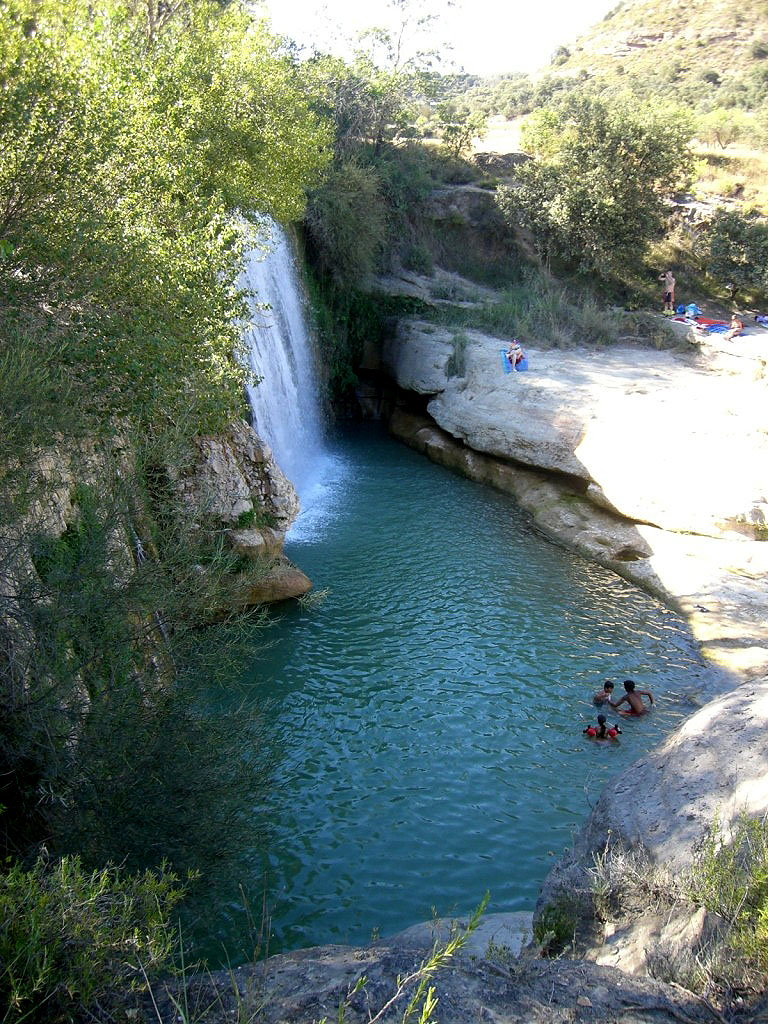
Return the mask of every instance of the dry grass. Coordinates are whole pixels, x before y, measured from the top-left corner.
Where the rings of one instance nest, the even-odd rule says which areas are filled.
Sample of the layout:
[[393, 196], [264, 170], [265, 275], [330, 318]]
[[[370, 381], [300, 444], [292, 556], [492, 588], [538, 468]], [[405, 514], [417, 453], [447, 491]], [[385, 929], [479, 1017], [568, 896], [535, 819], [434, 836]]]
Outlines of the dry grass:
[[473, 147], [473, 152], [483, 152], [503, 154], [520, 151], [520, 129], [525, 117], [519, 117], [508, 121], [502, 114], [488, 118], [487, 130], [483, 138], [474, 140]]
[[697, 163], [697, 179], [694, 185], [694, 192], [700, 199], [709, 200], [721, 196], [738, 200], [743, 207], [768, 217], [768, 152], [744, 146], [732, 145], [725, 150], [704, 146], [694, 147]]

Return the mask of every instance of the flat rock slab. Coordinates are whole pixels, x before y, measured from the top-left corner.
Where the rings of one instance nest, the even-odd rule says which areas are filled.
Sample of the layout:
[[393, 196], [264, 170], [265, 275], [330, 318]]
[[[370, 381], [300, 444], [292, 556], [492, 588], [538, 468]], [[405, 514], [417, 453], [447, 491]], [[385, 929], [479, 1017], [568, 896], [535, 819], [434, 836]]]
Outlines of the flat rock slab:
[[[459, 956], [483, 959], [494, 949], [501, 950], [508, 956], [517, 956], [532, 937], [532, 927], [533, 913], [526, 911], [485, 914], [460, 951]], [[466, 919], [452, 919], [442, 918], [412, 926], [386, 940], [385, 944], [402, 948], [431, 948], [436, 942], [443, 944], [453, 936], [457, 928], [466, 928]]]
[[590, 485], [593, 500], [627, 517], [669, 530], [717, 535], [739, 520], [760, 525], [768, 522], [768, 441], [764, 412], [768, 402], [768, 334], [729, 341], [708, 339], [702, 348], [683, 352], [624, 348], [543, 351], [528, 343], [529, 372], [504, 374], [499, 353], [510, 341], [467, 330], [462, 376], [447, 376], [457, 332], [416, 321], [404, 321], [385, 349], [383, 362], [402, 388], [434, 396], [427, 407], [437, 425], [479, 452], [578, 477]]
[[[440, 1024], [468, 1024], [482, 1021], [491, 1024], [595, 1024], [678, 1024], [682, 1021], [711, 1024], [712, 1015], [693, 997], [651, 979], [631, 977], [615, 969], [589, 963], [524, 959], [502, 965], [491, 962], [463, 960], [437, 973], [432, 980], [439, 1000], [436, 1012]], [[318, 1024], [321, 1020], [337, 1021], [339, 1005], [348, 1000], [344, 1016], [345, 1024], [364, 1024], [393, 997], [398, 976], [406, 976], [421, 964], [426, 951], [371, 947], [360, 949], [330, 945], [272, 957], [264, 963], [201, 977], [189, 983], [186, 1003], [204, 1012], [195, 1018], [206, 1024], [222, 1024], [237, 1019], [257, 1020], [262, 1024]], [[177, 988], [155, 990], [151, 1019], [162, 1024], [176, 1024], [179, 1018], [169, 996], [179, 997]], [[381, 1018], [382, 1024], [400, 1022], [406, 999], [401, 999]], [[365, 988], [349, 997], [357, 979], [366, 977]]]

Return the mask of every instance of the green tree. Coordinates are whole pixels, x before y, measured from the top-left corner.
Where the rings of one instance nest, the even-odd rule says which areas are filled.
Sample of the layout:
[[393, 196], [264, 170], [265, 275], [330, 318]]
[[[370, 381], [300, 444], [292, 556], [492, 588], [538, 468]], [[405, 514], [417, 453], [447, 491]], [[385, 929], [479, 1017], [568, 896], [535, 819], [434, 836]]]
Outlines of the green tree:
[[[265, 211], [284, 220], [302, 215], [307, 187], [316, 184], [329, 160], [327, 126], [315, 111], [293, 64], [242, 3], [95, 0], [10, 0], [0, 6], [0, 474], [0, 738], [0, 843], [5, 854], [25, 855], [44, 834], [52, 850], [78, 849], [91, 867], [115, 858], [142, 868], [169, 856], [184, 867], [212, 865], [238, 816], [234, 774], [251, 773], [237, 751], [223, 743], [235, 723], [211, 723], [199, 690], [212, 671], [200, 625], [231, 606], [247, 576], [218, 534], [179, 501], [170, 483], [189, 467], [194, 435], [221, 428], [241, 406], [244, 371], [234, 357], [244, 299], [236, 283], [242, 253]], [[71, 496], [66, 529], [46, 512], [54, 494]], [[220, 650], [238, 652], [239, 624], [223, 622]], [[161, 766], [170, 764], [174, 783], [173, 801]], [[254, 717], [232, 715], [250, 732]], [[138, 559], [138, 534], [151, 558]]]
[[350, 161], [333, 168], [323, 186], [311, 194], [306, 220], [319, 264], [323, 271], [330, 274], [338, 285], [354, 287], [366, 282], [375, 269], [376, 262], [386, 237], [386, 213], [379, 177], [374, 167], [362, 167]]
[[649, 241], [660, 236], [664, 229], [668, 197], [687, 182], [691, 161], [687, 145], [693, 131], [686, 117], [678, 111], [657, 105], [645, 106], [628, 97], [613, 100], [570, 95], [559, 104], [533, 114], [524, 128], [523, 145], [534, 157], [519, 169], [516, 187], [499, 189], [499, 203], [508, 218], [520, 221], [531, 229], [541, 254], [547, 259], [554, 257], [575, 270], [607, 276], [620, 274], [639, 262]]
[[243, 5], [193, 0], [154, 12], [150, 2], [126, 9], [116, 0], [99, 3], [11, 0], [0, 9], [0, 73], [5, 87], [0, 114], [0, 233], [7, 255], [0, 265], [0, 293], [4, 310], [47, 311], [52, 329], [66, 335], [70, 373], [82, 383], [81, 399], [92, 407], [158, 424], [191, 413], [203, 429], [221, 425], [240, 404], [242, 371], [233, 358], [242, 306], [234, 283], [246, 237], [245, 220], [266, 211], [281, 219], [300, 216], [306, 188], [324, 167], [326, 133], [297, 83], [294, 68]]
[[455, 104], [450, 102], [439, 105], [438, 110], [438, 126], [441, 132], [443, 144], [452, 156], [459, 157], [470, 149], [473, 140], [484, 136], [487, 129], [487, 120], [484, 114], [478, 111], [459, 110]]
[[710, 145], [717, 145], [723, 150], [733, 143], [738, 141], [750, 133], [752, 123], [749, 117], [741, 111], [735, 108], [717, 107], [700, 118], [698, 123], [697, 134], [700, 139]]
[[744, 293], [752, 293], [764, 298], [768, 296], [768, 221], [762, 218], [754, 218], [737, 211], [718, 210], [708, 225], [707, 234], [708, 251], [707, 272], [729, 290], [733, 299]]

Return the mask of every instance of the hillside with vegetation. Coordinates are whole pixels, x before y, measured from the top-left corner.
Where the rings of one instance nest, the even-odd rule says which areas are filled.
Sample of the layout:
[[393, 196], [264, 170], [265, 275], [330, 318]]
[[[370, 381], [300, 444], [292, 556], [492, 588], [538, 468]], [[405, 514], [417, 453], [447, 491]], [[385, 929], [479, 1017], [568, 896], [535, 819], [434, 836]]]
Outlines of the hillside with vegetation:
[[629, 0], [614, 7], [603, 19], [571, 44], [560, 46], [553, 55], [550, 67], [535, 75], [510, 74], [490, 79], [473, 87], [472, 101], [488, 112], [512, 117], [529, 111], [564, 91], [594, 87], [628, 90], [637, 95], [671, 98], [704, 113], [717, 107], [757, 112], [764, 108], [768, 97], [768, 7], [760, 0], [740, 4], [729, 0], [694, 0], [690, 3], [661, 3], [656, 0]]
[[663, 92], [703, 109], [719, 106], [755, 110], [764, 106], [768, 96], [768, 6], [761, 0], [747, 0], [743, 3], [732, 0], [692, 0], [688, 3], [659, 3], [654, 0], [624, 0], [569, 47], [561, 47], [554, 56], [552, 64], [562, 74], [621, 77], [632, 88], [647, 95]]

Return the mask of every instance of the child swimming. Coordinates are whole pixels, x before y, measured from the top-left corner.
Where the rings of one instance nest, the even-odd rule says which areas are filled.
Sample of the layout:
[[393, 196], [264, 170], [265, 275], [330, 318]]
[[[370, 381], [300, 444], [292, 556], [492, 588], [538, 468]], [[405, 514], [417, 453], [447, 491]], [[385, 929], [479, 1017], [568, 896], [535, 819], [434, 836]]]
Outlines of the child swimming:
[[610, 703], [613, 696], [614, 686], [615, 685], [612, 680], [609, 679], [604, 681], [603, 689], [594, 694], [592, 702], [598, 705], [608, 702]]
[[[618, 710], [620, 715], [636, 717], [647, 713], [649, 709], [643, 703], [642, 699], [643, 695], [649, 699], [650, 705], [654, 705], [654, 699], [651, 692], [636, 689], [636, 683], [629, 679], [624, 681], [623, 685], [626, 692], [624, 696], [617, 702], [609, 701], [611, 707]], [[630, 706], [628, 710], [621, 709], [621, 705], [626, 703]]]
[[608, 726], [606, 722], [606, 716], [602, 714], [597, 716], [597, 726], [591, 725], [584, 729], [582, 732], [590, 738], [601, 740], [615, 740], [621, 732], [618, 725]]

